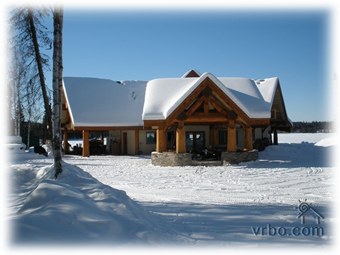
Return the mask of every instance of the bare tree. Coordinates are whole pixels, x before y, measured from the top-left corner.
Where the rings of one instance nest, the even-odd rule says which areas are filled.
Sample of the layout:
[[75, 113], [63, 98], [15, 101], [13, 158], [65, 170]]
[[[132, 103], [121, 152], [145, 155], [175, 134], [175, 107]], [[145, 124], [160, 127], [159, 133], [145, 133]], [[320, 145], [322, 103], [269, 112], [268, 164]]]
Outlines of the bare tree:
[[25, 81], [26, 75], [26, 69], [24, 68], [24, 64], [20, 55], [18, 51], [13, 47], [11, 53], [10, 80], [10, 84], [9, 88], [11, 92], [11, 108], [10, 114], [13, 121], [14, 135], [19, 136], [21, 135], [20, 128], [21, 130], [21, 124], [24, 120], [23, 114], [22, 99], [22, 88]]
[[32, 85], [38, 81], [40, 85], [40, 93], [42, 97], [46, 115], [47, 125], [47, 138], [52, 141], [52, 112], [49, 100], [46, 83], [45, 82], [44, 69], [49, 68], [48, 64], [49, 60], [48, 56], [41, 53], [41, 48], [51, 49], [51, 40], [49, 36], [48, 29], [41, 24], [41, 19], [47, 15], [47, 12], [43, 10], [35, 10], [25, 7], [27, 8], [20, 8], [15, 10], [11, 18], [11, 22], [15, 30], [15, 47], [19, 50], [25, 65], [25, 69], [30, 71], [26, 86], [30, 83]]
[[55, 178], [62, 173], [61, 156], [61, 97], [62, 75], [63, 70], [62, 57], [62, 39], [63, 17], [63, 12], [61, 8], [56, 7], [53, 12], [54, 35], [53, 48], [53, 144], [54, 156]]
[[[44, 112], [41, 106], [42, 100], [41, 102], [42, 97], [40, 92], [40, 88], [38, 80], [30, 68], [25, 68], [25, 64], [22, 60], [21, 52], [13, 48], [11, 52], [10, 81], [9, 88], [11, 92], [11, 120], [13, 123], [13, 134], [17, 136], [21, 136], [25, 133], [27, 133], [27, 148], [30, 148], [30, 143], [31, 123], [42, 121], [42, 119]], [[24, 125], [27, 132], [22, 132], [23, 125], [26, 119], [27, 125], [28, 126]]]
[[25, 89], [25, 93], [26, 92], [23, 96], [22, 102], [24, 103], [27, 122], [27, 148], [31, 147], [30, 146], [31, 122], [32, 123], [33, 121], [33, 123], [37, 122], [42, 119], [43, 113], [40, 103], [41, 102], [40, 97], [41, 94], [37, 92], [40, 89], [35, 80], [30, 79], [28, 83], [26, 84]]

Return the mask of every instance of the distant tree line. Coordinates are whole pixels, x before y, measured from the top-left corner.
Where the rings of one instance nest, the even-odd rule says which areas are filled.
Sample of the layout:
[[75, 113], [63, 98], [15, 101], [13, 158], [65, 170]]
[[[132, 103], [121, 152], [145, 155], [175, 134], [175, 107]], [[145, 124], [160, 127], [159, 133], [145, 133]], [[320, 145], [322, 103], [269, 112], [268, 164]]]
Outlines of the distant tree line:
[[315, 121], [311, 122], [293, 122], [293, 127], [292, 132], [297, 133], [318, 133], [322, 132], [323, 133], [334, 132], [334, 124], [333, 122], [319, 121]]

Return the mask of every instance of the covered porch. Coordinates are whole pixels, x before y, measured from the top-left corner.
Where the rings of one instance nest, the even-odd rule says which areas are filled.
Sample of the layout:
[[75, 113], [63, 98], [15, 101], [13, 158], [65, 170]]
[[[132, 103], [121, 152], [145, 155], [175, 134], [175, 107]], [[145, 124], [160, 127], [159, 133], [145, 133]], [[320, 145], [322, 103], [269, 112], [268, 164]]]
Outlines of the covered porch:
[[[143, 135], [145, 136], [145, 132], [142, 127], [84, 127], [68, 128], [64, 125], [63, 130], [63, 149], [65, 154], [70, 154], [81, 155], [84, 157], [90, 157], [90, 155], [137, 155], [143, 153], [143, 151], [147, 149]], [[77, 133], [78, 140], [80, 135], [81, 139], [78, 144], [71, 149], [71, 145], [69, 139], [69, 133]]]
[[202, 124], [202, 123], [194, 125], [191, 122], [190, 124], [180, 123], [180, 124], [171, 126], [167, 129], [159, 128], [156, 129], [156, 151], [159, 152], [193, 153], [199, 153], [205, 150], [223, 151], [227, 152], [248, 151], [253, 149], [253, 128], [248, 126], [242, 126], [238, 124]]
[[[206, 78], [170, 115], [166, 120], [144, 120], [144, 125], [153, 128], [156, 132], [156, 151], [152, 154], [153, 164], [160, 165], [183, 165], [194, 164], [194, 160], [206, 159], [210, 158], [224, 162], [235, 163], [235, 160], [239, 154], [244, 162], [248, 159], [244, 154], [251, 154], [250, 160], [256, 160], [258, 154], [253, 150], [254, 132], [255, 128], [266, 129], [270, 124], [270, 119], [251, 119], [210, 79]], [[169, 161], [171, 157], [173, 162]]]
[[226, 123], [218, 123], [208, 124], [196, 123], [196, 124], [184, 122], [173, 125], [166, 129], [158, 127], [156, 130], [156, 150], [152, 155], [153, 163], [157, 165], [191, 165], [200, 164], [196, 161], [204, 162], [202, 161], [219, 161], [220, 164], [227, 163], [238, 163], [239, 159], [242, 161], [257, 160], [257, 151], [253, 149], [253, 143], [255, 135], [253, 126], [244, 126], [239, 124], [235, 121], [230, 121]]
[[157, 129], [156, 151], [152, 155], [153, 164], [158, 165], [221, 165], [224, 163], [237, 163], [239, 161], [257, 160], [257, 151], [253, 149], [253, 139], [254, 135], [252, 127], [243, 127], [237, 124], [232, 126], [228, 125], [215, 124], [205, 125], [200, 124], [194, 125], [191, 123], [187, 125], [184, 124], [171, 127], [167, 130]]

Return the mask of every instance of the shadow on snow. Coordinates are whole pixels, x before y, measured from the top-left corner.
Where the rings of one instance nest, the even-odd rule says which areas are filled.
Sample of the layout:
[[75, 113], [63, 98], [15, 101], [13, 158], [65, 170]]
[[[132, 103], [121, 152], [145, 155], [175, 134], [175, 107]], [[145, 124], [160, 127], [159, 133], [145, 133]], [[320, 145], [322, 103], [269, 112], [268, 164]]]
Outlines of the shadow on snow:
[[298, 144], [280, 144], [276, 146], [274, 145], [268, 147], [263, 151], [259, 153], [259, 159], [252, 163], [242, 163], [246, 166], [252, 168], [288, 168], [311, 167], [332, 167], [335, 165], [333, 161], [332, 155], [334, 150], [333, 146], [328, 147], [316, 146], [312, 143], [300, 143]]
[[[296, 244], [321, 245], [330, 244], [329, 238], [331, 234], [331, 230], [328, 221], [330, 214], [330, 209], [323, 205], [315, 205], [319, 212], [324, 215], [324, 219], [317, 225], [312, 215], [306, 219], [305, 225], [297, 218], [298, 212], [297, 206], [289, 205], [281, 205], [257, 204], [252, 205], [246, 204], [222, 205], [179, 203], [155, 203], [143, 202], [142, 205], [151, 212], [161, 215], [167, 219], [175, 230], [182, 235], [192, 238], [196, 244], [207, 245], [235, 245], [246, 244], [281, 245]], [[304, 236], [309, 230], [302, 229], [312, 227], [322, 227], [323, 235], [310, 232], [309, 236]], [[295, 237], [291, 232], [293, 227], [296, 227], [295, 233], [300, 235]], [[268, 223], [271, 229], [268, 233]], [[279, 234], [279, 227], [286, 230], [281, 229]], [[285, 231], [285, 235], [280, 235]]]

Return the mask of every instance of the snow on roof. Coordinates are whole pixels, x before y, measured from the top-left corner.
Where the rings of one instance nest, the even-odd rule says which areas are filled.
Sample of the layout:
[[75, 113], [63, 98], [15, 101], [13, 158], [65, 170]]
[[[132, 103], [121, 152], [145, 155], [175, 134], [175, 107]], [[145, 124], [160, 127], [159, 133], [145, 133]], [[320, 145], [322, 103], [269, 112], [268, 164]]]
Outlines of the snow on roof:
[[[184, 100], [192, 91], [199, 86], [204, 79], [209, 78], [228, 96], [251, 118], [270, 118], [271, 112], [270, 113], [272, 100], [274, 88], [270, 88], [270, 92], [264, 96], [261, 92], [266, 88], [260, 89], [254, 80], [246, 78], [218, 78], [209, 73], [205, 73], [197, 78], [185, 78], [163, 79], [152, 80], [147, 84], [145, 98], [143, 113], [143, 120], [153, 120], [166, 119]], [[270, 82], [266, 86], [272, 85], [274, 83]]]
[[271, 109], [269, 104], [265, 101], [264, 101], [263, 97], [258, 88], [253, 80], [246, 78], [217, 78], [221, 83], [219, 87], [225, 92], [226, 96], [227, 95], [251, 118], [270, 118], [271, 114]]
[[265, 79], [257, 80], [256, 81], [257, 86], [262, 95], [264, 99], [264, 100], [272, 105], [274, 97], [278, 82], [278, 78], [276, 77], [272, 77], [274, 78], [269, 78]]
[[143, 126], [143, 120], [164, 120], [200, 85], [203, 80], [209, 78], [251, 118], [270, 118], [272, 105], [277, 85], [278, 85], [278, 77], [259, 80], [244, 78], [223, 77], [218, 78], [209, 73], [205, 73], [198, 77], [165, 78], [152, 80], [148, 82], [144, 81], [125, 81], [119, 82], [106, 79], [71, 77], [65, 77], [63, 84], [67, 103], [70, 110], [70, 115], [73, 125], [78, 127], [85, 126], [91, 127], [100, 126], [109, 126], [113, 127], [117, 126]]
[[193, 89], [192, 89], [197, 82], [198, 78], [167, 78], [163, 79], [159, 79], [151, 80], [147, 85], [145, 96], [145, 100], [143, 112], [143, 120], [166, 119], [176, 108], [180, 103], [179, 99], [183, 99], [191, 93]]
[[65, 77], [63, 84], [66, 98], [70, 111], [71, 118], [74, 126], [143, 126], [142, 115], [145, 93], [147, 81], [128, 81], [118, 82], [107, 79], [69, 77]]

